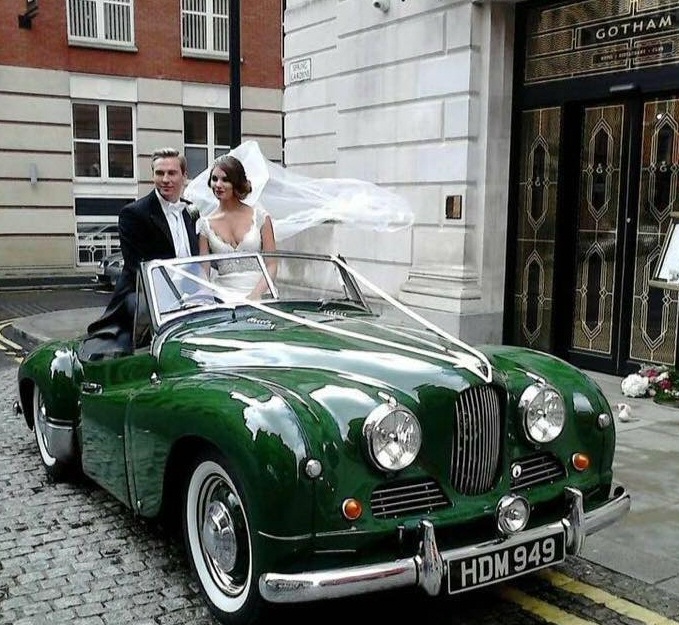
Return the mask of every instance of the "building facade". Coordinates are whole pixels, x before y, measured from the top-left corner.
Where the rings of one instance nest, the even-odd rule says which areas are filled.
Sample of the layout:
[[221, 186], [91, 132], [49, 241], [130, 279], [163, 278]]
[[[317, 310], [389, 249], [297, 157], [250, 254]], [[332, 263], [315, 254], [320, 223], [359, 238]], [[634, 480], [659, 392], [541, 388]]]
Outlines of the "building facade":
[[351, 236], [347, 228], [333, 228], [317, 246], [335, 246], [426, 316], [469, 341], [520, 344], [550, 352], [585, 367], [620, 374], [635, 369], [640, 362], [675, 363], [677, 355], [677, 286], [655, 280], [668, 231], [675, 219], [679, 170], [679, 2], [672, 0], [588, 0], [572, 2], [461, 0], [288, 0], [284, 16], [285, 112], [285, 164], [324, 175], [365, 177], [408, 196], [417, 214], [412, 231], [381, 236]]
[[[679, 280], [658, 280], [658, 272], [679, 276], [679, 262], [666, 261], [668, 233], [678, 220], [677, 189], [679, 174], [679, 0], [285, 0], [241, 1], [242, 139], [257, 139], [267, 157], [305, 175], [365, 179], [394, 190], [409, 199], [416, 216], [414, 228], [389, 233], [356, 230], [349, 225], [327, 225], [300, 234], [285, 247], [340, 253], [415, 310], [467, 341], [526, 345], [555, 354], [584, 367], [622, 374], [644, 362], [675, 363], [679, 346]], [[0, 177], [0, 271], [3, 275], [92, 271], [92, 264], [115, 243], [115, 224], [120, 206], [150, 188], [149, 156], [154, 147], [171, 144], [185, 149], [193, 175], [229, 146], [230, 70], [228, 55], [228, 0], [56, 0], [9, 0], [18, 17], [0, 22]]]
[[336, 247], [406, 303], [449, 330], [470, 341], [502, 341], [512, 89], [514, 7], [510, 4], [479, 4], [464, 0], [393, 0], [384, 3], [367, 0], [287, 0], [284, 18], [284, 60], [285, 64], [284, 123], [286, 165], [316, 175], [368, 178], [407, 197], [417, 216], [412, 230], [385, 234], [356, 234], [348, 227], [336, 227], [327, 242], [316, 238], [319, 247]]
[[[161, 0], [8, 0], [0, 27], [0, 178], [0, 274], [24, 276], [81, 272], [92, 275], [94, 263], [117, 245], [116, 224], [120, 207], [151, 189], [150, 155], [155, 147], [173, 146], [187, 153], [190, 176], [200, 172], [216, 156], [230, 149], [230, 80], [228, 0], [182, 0], [174, 3]], [[258, 140], [265, 154], [275, 162], [282, 159], [282, 9], [280, 0], [251, 0], [241, 3], [241, 138]]]

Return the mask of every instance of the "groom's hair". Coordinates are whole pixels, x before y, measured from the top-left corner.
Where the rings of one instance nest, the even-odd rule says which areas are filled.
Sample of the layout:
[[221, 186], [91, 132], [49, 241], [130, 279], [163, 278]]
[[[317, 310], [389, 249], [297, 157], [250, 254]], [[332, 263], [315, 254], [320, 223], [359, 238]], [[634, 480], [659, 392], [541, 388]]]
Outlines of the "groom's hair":
[[182, 174], [186, 174], [187, 168], [187, 162], [185, 156], [176, 149], [171, 147], [165, 147], [163, 148], [158, 148], [153, 151], [151, 157], [151, 165], [153, 170], [154, 168], [155, 161], [161, 158], [178, 158]]

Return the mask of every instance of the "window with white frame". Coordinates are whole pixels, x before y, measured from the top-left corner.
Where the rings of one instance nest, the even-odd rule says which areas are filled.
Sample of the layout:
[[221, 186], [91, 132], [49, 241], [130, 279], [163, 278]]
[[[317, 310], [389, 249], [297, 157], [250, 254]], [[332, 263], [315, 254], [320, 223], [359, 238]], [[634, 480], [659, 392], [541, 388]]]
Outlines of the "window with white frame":
[[229, 25], [228, 8], [229, 0], [182, 0], [181, 5], [182, 53], [187, 56], [213, 56], [228, 57], [229, 43]]
[[188, 177], [193, 178], [202, 171], [217, 157], [230, 151], [230, 115], [227, 111], [184, 110], [184, 150], [187, 161]]
[[67, 0], [67, 15], [69, 43], [99, 44], [130, 47], [134, 43], [133, 0]]
[[100, 261], [106, 257], [119, 251], [120, 245], [118, 226], [118, 216], [123, 206], [133, 201], [133, 197], [126, 196], [118, 197], [85, 196], [74, 198], [76, 221], [75, 239], [76, 245], [76, 262], [78, 266], [89, 266]]
[[134, 118], [133, 106], [121, 104], [72, 103], [74, 172], [76, 178], [95, 178], [103, 180], [116, 179], [135, 179]]

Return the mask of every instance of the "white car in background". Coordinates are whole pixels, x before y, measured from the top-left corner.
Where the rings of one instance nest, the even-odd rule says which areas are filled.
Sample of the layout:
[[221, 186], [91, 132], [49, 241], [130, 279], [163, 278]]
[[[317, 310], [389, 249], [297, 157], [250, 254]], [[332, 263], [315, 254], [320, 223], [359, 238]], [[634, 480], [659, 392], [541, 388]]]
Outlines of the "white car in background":
[[77, 239], [78, 251], [79, 263], [95, 263], [112, 254], [118, 251], [120, 246], [118, 228], [117, 223], [110, 223], [106, 224], [93, 224], [86, 226], [81, 226]]
[[98, 285], [111, 289], [115, 288], [117, 281], [121, 275], [124, 264], [123, 253], [119, 251], [105, 257], [98, 262], [95, 279]]

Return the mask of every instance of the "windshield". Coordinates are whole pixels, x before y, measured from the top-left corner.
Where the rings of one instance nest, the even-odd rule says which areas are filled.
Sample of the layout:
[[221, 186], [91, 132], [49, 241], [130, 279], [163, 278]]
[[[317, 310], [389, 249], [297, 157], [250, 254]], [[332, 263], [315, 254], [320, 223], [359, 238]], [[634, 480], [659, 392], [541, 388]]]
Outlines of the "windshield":
[[230, 309], [250, 305], [254, 302], [275, 303], [308, 301], [317, 303], [332, 302], [355, 306], [369, 313], [368, 307], [355, 281], [331, 257], [298, 255], [242, 253], [238, 254], [222, 254], [184, 259], [175, 259], [148, 263], [145, 269], [151, 309], [157, 326], [198, 307], [217, 307]]

